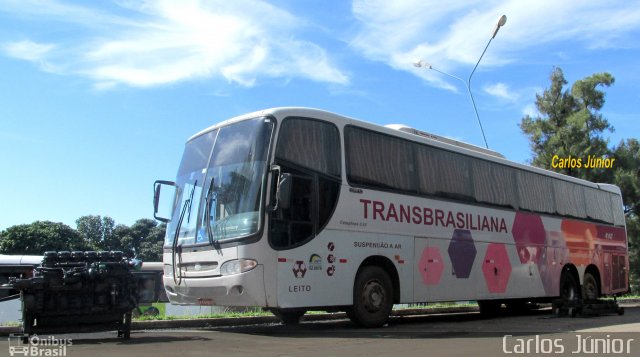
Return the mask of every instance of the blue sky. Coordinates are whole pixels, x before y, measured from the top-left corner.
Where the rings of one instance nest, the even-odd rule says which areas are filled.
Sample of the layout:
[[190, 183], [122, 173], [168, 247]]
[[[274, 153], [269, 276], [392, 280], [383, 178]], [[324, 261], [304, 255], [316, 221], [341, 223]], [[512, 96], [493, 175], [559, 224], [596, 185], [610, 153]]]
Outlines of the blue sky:
[[275, 106], [303, 106], [314, 107], [381, 124], [400, 123], [483, 146], [483, 140], [465, 87], [458, 81], [431, 70], [413, 67], [412, 62], [419, 58], [452, 75], [467, 78], [487, 42], [499, 17], [506, 13], [508, 20], [491, 44], [473, 78], [472, 88], [490, 147], [516, 162], [526, 162], [531, 157], [528, 142], [517, 126], [524, 114], [535, 114], [535, 95], [547, 87], [553, 66], [562, 68], [569, 83], [597, 72], [610, 72], [617, 80], [608, 90], [603, 114], [617, 130], [610, 135], [612, 144], [640, 134], [637, 115], [640, 104], [640, 7], [638, 1], [475, 0], [446, 2], [429, 0], [279, 1], [68, 1], [0, 0], [0, 194], [1, 200], [0, 229], [37, 220], [61, 221], [74, 227], [76, 218], [87, 214], [108, 215], [124, 225], [151, 216], [152, 182], [157, 179], [174, 179], [186, 138], [204, 128], [232, 116]]

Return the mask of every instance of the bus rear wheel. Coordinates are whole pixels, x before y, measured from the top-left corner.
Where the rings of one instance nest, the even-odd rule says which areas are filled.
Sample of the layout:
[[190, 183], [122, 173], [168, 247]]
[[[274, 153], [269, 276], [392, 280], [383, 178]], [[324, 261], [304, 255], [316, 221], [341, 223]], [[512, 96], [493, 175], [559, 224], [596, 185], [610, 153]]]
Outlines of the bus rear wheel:
[[393, 306], [393, 287], [391, 279], [385, 270], [377, 266], [364, 266], [355, 279], [354, 289], [353, 306], [347, 313], [350, 319], [355, 323], [364, 327], [380, 327], [387, 323]]
[[564, 303], [577, 303], [580, 295], [579, 290], [579, 286], [572, 274], [570, 272], [565, 270], [561, 275], [560, 284], [560, 296]]
[[566, 315], [573, 317], [577, 316], [581, 312], [580, 299], [580, 286], [573, 274], [569, 270], [564, 270], [561, 275], [560, 282], [560, 304], [556, 307], [554, 304], [554, 313], [559, 316]]
[[585, 301], [596, 301], [599, 297], [599, 290], [597, 281], [594, 276], [590, 273], [586, 273], [584, 276], [584, 280], [582, 288], [582, 296]]
[[295, 325], [299, 324], [302, 317], [307, 311], [303, 309], [273, 309], [272, 312], [284, 325]]

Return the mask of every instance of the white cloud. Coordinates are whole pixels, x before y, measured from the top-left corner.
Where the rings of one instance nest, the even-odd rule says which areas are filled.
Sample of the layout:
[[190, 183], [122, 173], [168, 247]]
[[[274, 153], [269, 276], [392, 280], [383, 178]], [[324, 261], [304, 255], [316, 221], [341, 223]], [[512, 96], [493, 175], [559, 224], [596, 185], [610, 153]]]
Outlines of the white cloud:
[[369, 59], [384, 62], [396, 69], [408, 71], [420, 76], [432, 84], [441, 87], [443, 80], [450, 80], [429, 71], [412, 69], [412, 62], [416, 59], [423, 59], [442, 71], [454, 74], [462, 68], [465, 74], [474, 66], [491, 35], [498, 18], [505, 13], [508, 18], [506, 25], [501, 29], [482, 60], [480, 67], [499, 66], [524, 57], [537, 46], [565, 41], [581, 44], [584, 48], [620, 47], [629, 46], [630, 40], [640, 29], [640, 9], [635, 2], [593, 0], [575, 1], [540, 0], [465, 0], [444, 2], [436, 0], [353, 0], [353, 14], [359, 22], [359, 29], [350, 44]]
[[[38, 48], [34, 45], [31, 53], [43, 62], [50, 62], [67, 69], [68, 73], [80, 74], [95, 80], [97, 89], [108, 89], [120, 84], [143, 87], [165, 84], [194, 79], [220, 77], [243, 86], [253, 86], [260, 77], [300, 77], [321, 82], [344, 84], [349, 82], [349, 76], [334, 65], [324, 49], [315, 44], [295, 37], [295, 32], [306, 26], [304, 22], [285, 11], [259, 0], [223, 1], [180, 1], [161, 0], [157, 1], [118, 1], [117, 13], [127, 13], [127, 17], [92, 8], [68, 5], [52, 1], [39, 6], [40, 1], [10, 2], [10, 11], [24, 15], [42, 17], [80, 27], [86, 34], [74, 44]], [[11, 55], [17, 58], [34, 61], [24, 56]]]
[[520, 96], [509, 88], [507, 84], [501, 83], [497, 83], [484, 86], [483, 89], [485, 92], [491, 95], [510, 102], [514, 102], [518, 100]]
[[47, 54], [51, 52], [56, 46], [52, 44], [38, 43], [28, 40], [22, 40], [5, 44], [4, 51], [8, 56], [32, 62], [38, 62], [43, 61]]

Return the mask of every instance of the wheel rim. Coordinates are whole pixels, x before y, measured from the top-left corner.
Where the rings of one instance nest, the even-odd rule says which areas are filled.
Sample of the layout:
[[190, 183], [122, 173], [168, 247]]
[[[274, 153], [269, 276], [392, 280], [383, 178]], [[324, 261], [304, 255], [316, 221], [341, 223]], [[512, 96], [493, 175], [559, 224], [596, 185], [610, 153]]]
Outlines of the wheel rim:
[[585, 281], [584, 288], [584, 292], [585, 296], [584, 297], [589, 300], [596, 300], [598, 297], [597, 291], [597, 287], [594, 280], [592, 279], [586, 279]]
[[383, 308], [386, 299], [385, 292], [384, 288], [380, 282], [376, 280], [371, 280], [366, 283], [363, 289], [363, 304], [365, 308], [368, 312], [375, 312], [379, 311]]

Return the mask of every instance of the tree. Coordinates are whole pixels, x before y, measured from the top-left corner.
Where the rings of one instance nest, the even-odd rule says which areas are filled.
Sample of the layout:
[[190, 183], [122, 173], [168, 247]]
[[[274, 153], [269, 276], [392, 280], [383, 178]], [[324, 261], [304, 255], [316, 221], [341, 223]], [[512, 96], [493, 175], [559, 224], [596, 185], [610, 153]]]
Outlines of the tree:
[[629, 248], [630, 270], [630, 283], [632, 291], [637, 295], [640, 291], [640, 286], [638, 285], [640, 268], [640, 239], [637, 238], [640, 237], [640, 217], [636, 214], [627, 215], [626, 222], [627, 234], [629, 238]]
[[162, 261], [162, 245], [166, 228], [166, 224], [159, 225], [156, 221], [149, 219], [139, 219], [131, 227], [120, 224], [116, 225], [113, 219], [107, 216], [103, 217], [93, 215], [81, 216], [76, 222], [78, 230], [87, 243], [96, 250], [118, 250], [122, 251], [129, 257], [136, 257], [145, 261]]
[[[563, 89], [567, 82], [560, 68], [555, 68], [550, 76], [551, 84], [542, 94], [536, 94], [536, 106], [540, 115], [534, 118], [528, 115], [521, 120], [520, 127], [530, 140], [533, 156], [531, 163], [536, 166], [596, 182], [613, 183], [621, 189], [626, 216], [627, 234], [629, 242], [631, 280], [636, 282], [640, 268], [640, 221], [638, 209], [640, 202], [640, 144], [637, 139], [623, 140], [617, 147], [608, 148], [608, 139], [603, 136], [604, 131], [613, 131], [613, 127], [599, 112], [605, 104], [605, 93], [599, 88], [608, 87], [614, 83], [614, 77], [607, 73], [597, 73], [574, 83], [570, 91]], [[571, 157], [584, 159], [591, 155], [598, 157], [606, 156], [615, 158], [613, 168], [591, 169], [568, 167], [552, 167], [554, 154], [561, 158]], [[636, 285], [631, 285], [636, 289], [640, 288]]]
[[113, 218], [90, 215], [79, 217], [76, 221], [78, 229], [76, 230], [62, 223], [46, 222], [35, 222], [30, 224], [13, 226], [0, 233], [0, 254], [26, 254], [41, 255], [46, 251], [100, 250], [115, 251], [122, 251], [129, 257], [136, 257], [145, 261], [162, 261], [162, 248], [166, 231], [166, 224], [160, 224], [150, 219], [139, 219], [131, 227], [121, 224], [115, 225]]
[[96, 250], [112, 250], [118, 246], [118, 243], [114, 241], [112, 236], [115, 224], [114, 220], [109, 216], [102, 217], [98, 215], [89, 215], [81, 217], [76, 220], [77, 230], [85, 240], [87, 242]]
[[133, 243], [132, 246], [135, 247], [136, 256], [144, 261], [162, 261], [162, 246], [166, 230], [166, 225], [164, 224], [158, 225], [156, 221], [149, 219], [140, 219], [131, 226], [131, 231], [133, 239]]
[[621, 142], [613, 151], [617, 166], [614, 175], [614, 183], [620, 187], [623, 197], [625, 207], [627, 235], [629, 238], [629, 247], [631, 279], [633, 292], [640, 292], [640, 287], [637, 282], [640, 271], [640, 162], [640, 142], [636, 139], [629, 139]]
[[[598, 88], [602, 86], [607, 87], [614, 83], [614, 78], [608, 73], [598, 73], [575, 82], [570, 91], [563, 89], [567, 82], [561, 69], [556, 67], [550, 75], [551, 85], [541, 94], [536, 94], [536, 106], [540, 115], [536, 117], [525, 116], [520, 123], [520, 127], [529, 138], [534, 156], [531, 163], [536, 166], [552, 170], [552, 162], [554, 154], [561, 158], [573, 157], [586, 158], [590, 155], [600, 157], [611, 154], [608, 148], [608, 140], [601, 135], [606, 131], [613, 131], [613, 127], [609, 123], [598, 111], [604, 106], [605, 93]], [[606, 170], [586, 170], [569, 167], [557, 168], [553, 170], [572, 176], [594, 181], [605, 181], [611, 173]]]
[[4, 231], [0, 233], [0, 253], [7, 254], [42, 255], [46, 251], [63, 251], [86, 250], [86, 244], [82, 237], [77, 231], [62, 223], [56, 223], [48, 221], [37, 221], [30, 224], [16, 225], [8, 228]]
[[638, 210], [640, 207], [640, 142], [636, 139], [622, 140], [619, 145], [613, 149], [613, 155], [616, 160], [616, 169], [614, 175], [614, 183], [620, 187], [625, 203], [625, 213], [639, 214]]
[[[135, 256], [135, 249], [133, 246], [133, 240], [132, 233], [130, 227], [122, 224], [117, 224], [113, 230], [112, 237], [113, 245], [115, 250], [119, 250], [124, 252], [126, 256], [131, 257]], [[117, 242], [117, 247], [115, 243], [115, 242]]]

